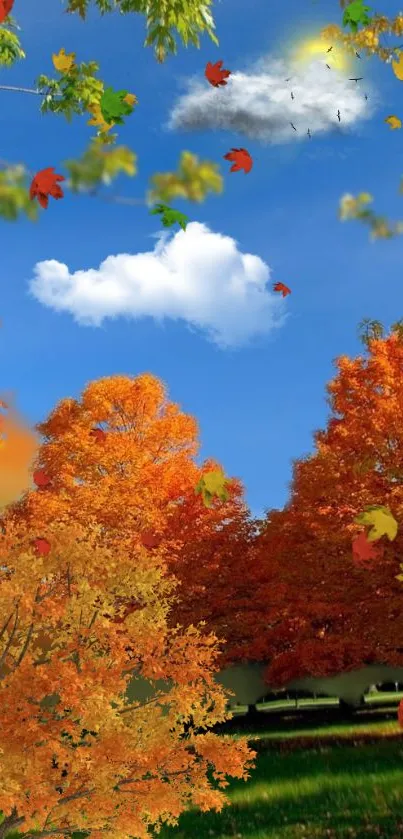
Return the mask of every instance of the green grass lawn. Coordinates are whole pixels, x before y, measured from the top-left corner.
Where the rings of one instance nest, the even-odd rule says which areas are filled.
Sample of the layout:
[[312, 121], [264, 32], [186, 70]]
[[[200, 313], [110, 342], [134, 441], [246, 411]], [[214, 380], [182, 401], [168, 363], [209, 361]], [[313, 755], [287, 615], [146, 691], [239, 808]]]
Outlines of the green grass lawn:
[[[263, 740], [265, 749], [256, 759], [256, 768], [247, 782], [233, 781], [226, 790], [231, 804], [220, 813], [212, 811], [204, 814], [190, 811], [181, 815], [178, 828], [164, 828], [159, 835], [163, 839], [270, 839], [337, 839], [382, 837], [386, 839], [401, 839], [403, 828], [403, 738], [396, 719], [370, 722], [343, 721], [308, 728], [303, 721], [282, 731], [264, 727], [254, 734], [250, 732], [234, 733], [237, 737], [247, 737], [252, 747]], [[379, 738], [377, 742], [365, 743], [357, 741], [365, 733]], [[334, 743], [322, 747], [315, 740], [325, 737], [334, 738]], [[309, 737], [309, 745], [300, 746], [297, 740], [302, 737]], [[388, 739], [393, 734], [398, 739]], [[282, 751], [282, 741], [287, 748]]]
[[[238, 717], [230, 721], [226, 732], [237, 738], [244, 737], [258, 753], [255, 767], [248, 782], [232, 781], [226, 791], [230, 803], [220, 813], [191, 811], [183, 813], [176, 828], [164, 827], [158, 835], [162, 839], [353, 839], [403, 839], [403, 733], [397, 724], [397, 697], [393, 693], [389, 698], [389, 706], [374, 709], [369, 707], [361, 711], [352, 719], [342, 719], [332, 710], [323, 712], [335, 716], [325, 722], [318, 717], [320, 710], [303, 710], [300, 715], [275, 717], [271, 714], [263, 714], [258, 728], [252, 729]], [[16, 830], [9, 839], [19, 839]]]

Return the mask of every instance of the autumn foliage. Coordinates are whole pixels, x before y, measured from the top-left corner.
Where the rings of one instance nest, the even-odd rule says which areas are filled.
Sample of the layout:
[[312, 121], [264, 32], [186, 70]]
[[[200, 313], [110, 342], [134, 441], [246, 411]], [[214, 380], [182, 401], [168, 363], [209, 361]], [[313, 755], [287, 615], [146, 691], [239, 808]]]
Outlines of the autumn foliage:
[[[147, 828], [174, 822], [189, 803], [203, 810], [223, 807], [224, 793], [212, 787], [210, 773], [224, 789], [227, 775], [246, 779], [254, 755], [245, 744], [206, 730], [225, 717], [226, 695], [214, 680], [220, 649], [213, 635], [187, 621], [185, 629], [173, 625], [169, 618], [179, 587], [169, 568], [182, 563], [182, 585], [192, 585], [192, 534], [199, 528], [200, 539], [225, 521], [218, 502], [207, 510], [193, 490], [205, 467], [196, 466], [197, 428], [195, 421], [166, 400], [163, 384], [148, 374], [134, 379], [119, 376], [90, 383], [79, 400], [63, 400], [39, 429], [43, 439], [33, 468], [35, 483], [19, 502], [5, 509], [0, 547], [0, 742], [2, 769], [0, 808], [7, 817], [0, 828], [1, 835], [14, 828], [25, 834], [35, 829], [42, 836], [89, 829], [94, 839], [106, 834], [118, 839], [148, 836]], [[173, 686], [144, 703], [127, 703], [127, 682], [136, 677], [167, 680]], [[247, 531], [246, 514], [238, 483], [230, 484], [229, 517], [234, 534], [236, 517]], [[183, 738], [183, 723], [192, 715], [196, 729]]]
[[273, 511], [267, 515], [264, 531], [257, 541], [256, 560], [262, 579], [256, 590], [256, 619], [254, 636], [250, 622], [247, 649], [253, 656], [259, 651], [262, 661], [270, 662], [265, 676], [271, 684], [281, 686], [298, 677], [333, 675], [373, 663], [403, 666], [403, 585], [396, 579], [402, 554], [403, 538], [401, 529], [395, 541], [374, 542], [366, 560], [358, 561], [353, 554], [353, 541], [364, 534], [363, 527], [353, 521], [368, 505], [388, 506], [397, 521], [403, 521], [403, 342], [396, 333], [385, 339], [370, 341], [368, 356], [351, 359], [343, 356], [337, 360], [337, 375], [328, 386], [331, 415], [326, 430], [315, 433], [316, 450], [312, 455], [295, 463], [289, 504], [281, 511]]

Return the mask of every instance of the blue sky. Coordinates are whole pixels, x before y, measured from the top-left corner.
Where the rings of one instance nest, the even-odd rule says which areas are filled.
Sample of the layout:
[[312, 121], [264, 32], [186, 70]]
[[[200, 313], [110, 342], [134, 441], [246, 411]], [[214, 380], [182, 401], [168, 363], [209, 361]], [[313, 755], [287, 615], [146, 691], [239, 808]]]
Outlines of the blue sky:
[[[167, 130], [168, 118], [193, 77], [205, 85], [205, 62], [223, 59], [225, 67], [242, 74], [269, 72], [274, 60], [290, 65], [292, 49], [317, 36], [322, 26], [342, 20], [337, 0], [295, 0], [267, 5], [267, 0], [222, 0], [214, 6], [219, 48], [204, 36], [200, 50], [179, 46], [177, 55], [159, 66], [151, 49], [144, 49], [144, 24], [141, 15], [101, 15], [93, 8], [85, 21], [63, 13], [63, 5], [46, 0], [34, 7], [16, 0], [13, 12], [22, 28], [20, 37], [28, 58], [1, 74], [0, 84], [31, 86], [41, 72], [54, 76], [51, 55], [62, 47], [76, 53], [77, 61], [98, 60], [101, 78], [111, 86], [130, 90], [139, 98], [139, 105], [119, 133], [119, 141], [137, 152], [139, 172], [135, 179], [121, 178], [112, 189], [124, 195], [142, 198], [154, 171], [175, 170], [182, 149], [219, 162], [225, 183], [224, 195], [210, 197], [202, 204], [174, 203], [193, 220], [206, 226], [213, 244], [218, 234], [235, 240], [239, 251], [261, 259], [256, 269], [262, 284], [267, 265], [271, 275], [260, 295], [263, 309], [253, 313], [260, 325], [273, 307], [287, 316], [281, 325], [252, 338], [251, 343], [223, 347], [216, 344], [207, 329], [191, 330], [185, 321], [170, 318], [158, 323], [150, 316], [105, 318], [99, 326], [81, 325], [68, 310], [57, 312], [28, 293], [36, 264], [49, 260], [68, 265], [69, 272], [96, 270], [108, 256], [152, 252], [160, 224], [144, 207], [117, 205], [67, 192], [63, 201], [51, 202], [36, 224], [22, 220], [12, 224], [2, 220], [1, 369], [2, 390], [15, 392], [18, 407], [31, 424], [42, 419], [60, 398], [78, 395], [88, 381], [107, 375], [151, 372], [165, 381], [170, 397], [199, 420], [203, 457], [217, 457], [228, 474], [238, 476], [245, 484], [247, 501], [255, 515], [286, 503], [292, 460], [312, 451], [312, 433], [326, 422], [325, 384], [333, 374], [332, 359], [341, 354], [354, 355], [361, 351], [356, 325], [365, 315], [388, 324], [402, 316], [402, 243], [398, 240], [370, 243], [367, 230], [357, 222], [341, 223], [336, 216], [340, 196], [366, 190], [374, 195], [374, 208], [392, 218], [403, 218], [403, 205], [397, 189], [403, 170], [402, 131], [392, 131], [383, 121], [391, 113], [402, 117], [400, 81], [378, 59], [356, 61], [351, 76], [364, 76], [359, 96], [369, 93], [367, 113], [353, 100], [349, 130], [342, 134], [329, 127], [301, 140], [288, 135], [280, 142], [266, 142], [232, 129]], [[63, 173], [62, 161], [82, 154], [92, 133], [84, 118], [75, 118], [71, 124], [56, 115], [41, 116], [37, 96], [0, 91], [1, 159], [25, 163], [32, 172], [51, 165]], [[255, 161], [251, 173], [231, 173], [223, 156], [231, 147], [246, 146]], [[231, 308], [229, 330], [245, 328], [248, 312]], [[293, 291], [283, 304], [271, 292], [275, 280], [289, 285]], [[193, 306], [202, 305], [204, 276], [194, 276]], [[218, 288], [217, 299], [221, 329], [226, 329], [227, 304]], [[395, 3], [387, 0], [376, 11], [391, 15], [399, 10]], [[150, 261], [150, 284], [156, 282]], [[265, 71], [253, 69], [264, 60]]]

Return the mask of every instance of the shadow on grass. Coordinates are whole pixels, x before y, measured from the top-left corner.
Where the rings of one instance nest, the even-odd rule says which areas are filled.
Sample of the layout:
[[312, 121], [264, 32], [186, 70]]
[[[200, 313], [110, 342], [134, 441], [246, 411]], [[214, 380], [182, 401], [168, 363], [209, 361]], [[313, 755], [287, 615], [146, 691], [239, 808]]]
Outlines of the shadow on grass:
[[355, 748], [346, 745], [343, 750], [333, 749], [296, 752], [286, 755], [275, 752], [258, 756], [256, 768], [247, 782], [237, 781], [230, 783], [227, 793], [231, 803], [220, 813], [187, 812], [182, 814], [177, 828], [164, 828], [160, 835], [161, 839], [206, 839], [210, 837], [248, 837], [252, 839], [298, 839], [305, 837], [375, 837], [380, 835], [386, 839], [400, 836], [403, 825], [403, 747], [395, 742]]
[[319, 726], [335, 725], [346, 728], [346, 730], [370, 723], [377, 723], [389, 720], [397, 720], [397, 705], [388, 707], [374, 708], [367, 707], [356, 711], [352, 717], [345, 717], [338, 707], [334, 708], [305, 709], [300, 711], [293, 709], [286, 712], [270, 712], [260, 711], [254, 716], [252, 721], [248, 715], [236, 716], [224, 723], [215, 725], [212, 730], [216, 733], [240, 734], [260, 731], [289, 732], [291, 727], [295, 730], [299, 728], [306, 730], [315, 729]]

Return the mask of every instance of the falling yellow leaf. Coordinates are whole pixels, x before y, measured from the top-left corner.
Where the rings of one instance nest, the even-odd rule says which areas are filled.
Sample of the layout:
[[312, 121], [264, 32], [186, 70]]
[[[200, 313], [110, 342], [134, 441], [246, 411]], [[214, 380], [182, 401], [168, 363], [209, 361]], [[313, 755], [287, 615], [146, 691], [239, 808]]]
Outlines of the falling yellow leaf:
[[371, 528], [367, 535], [368, 541], [377, 541], [385, 534], [391, 542], [395, 539], [398, 531], [398, 525], [389, 508], [381, 505], [375, 505], [366, 508], [366, 510], [354, 519], [355, 522]]
[[58, 54], [52, 54], [52, 59], [55, 69], [59, 72], [63, 74], [67, 74], [71, 70], [74, 65], [75, 57], [75, 53], [67, 54], [65, 53], [65, 49], [61, 48]]
[[205, 473], [198, 483], [195, 489], [196, 494], [202, 494], [204, 506], [211, 507], [213, 497], [216, 496], [222, 501], [228, 500], [229, 494], [225, 486], [227, 480], [222, 470], [214, 470]]
[[134, 94], [129, 93], [124, 97], [123, 101], [132, 106], [138, 103], [138, 99], [137, 98]]
[[403, 81], [403, 53], [400, 53], [398, 61], [392, 61], [392, 68], [396, 76], [399, 80]]
[[88, 120], [87, 124], [93, 126], [97, 126], [101, 133], [105, 133], [109, 131], [112, 127], [113, 123], [108, 124], [105, 120], [102, 114], [101, 109], [99, 104], [95, 104], [97, 105], [88, 106], [87, 110], [92, 114], [92, 119]]
[[394, 115], [390, 115], [385, 119], [385, 123], [389, 124], [392, 130], [393, 129], [401, 128], [402, 124], [401, 119]]

